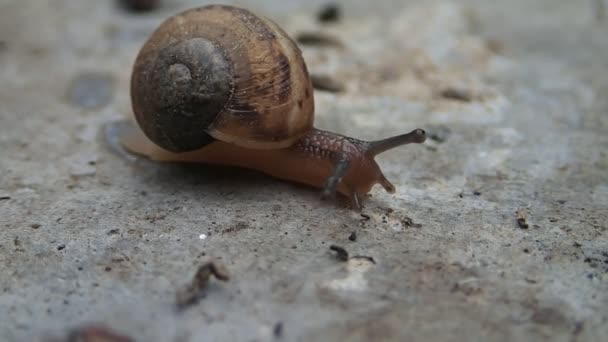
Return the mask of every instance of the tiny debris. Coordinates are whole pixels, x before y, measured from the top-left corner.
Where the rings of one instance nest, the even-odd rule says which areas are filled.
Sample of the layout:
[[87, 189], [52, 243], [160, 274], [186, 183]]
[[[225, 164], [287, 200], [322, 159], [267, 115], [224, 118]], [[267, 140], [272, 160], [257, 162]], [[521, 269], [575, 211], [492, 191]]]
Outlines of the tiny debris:
[[63, 248], [64, 250], [66, 246], [63, 244], [62, 244], [58, 246], [57, 249], [59, 251], [63, 250]]
[[185, 307], [196, 303], [201, 297], [203, 291], [207, 286], [209, 279], [212, 275], [216, 278], [222, 281], [228, 281], [230, 277], [226, 268], [223, 264], [216, 261], [210, 261], [201, 265], [198, 269], [190, 284], [177, 291], [176, 298], [176, 302], [179, 308], [185, 308]]
[[0, 201], [5, 200], [9, 200], [12, 198], [9, 196], [0, 196]]
[[473, 95], [471, 91], [466, 89], [451, 87], [449, 87], [444, 89], [440, 91], [440, 96], [446, 99], [455, 100], [465, 102], [471, 102], [473, 97]]
[[318, 21], [322, 23], [331, 23], [339, 21], [341, 18], [342, 13], [341, 9], [338, 4], [334, 3], [328, 3], [320, 9], [317, 15]]
[[132, 338], [117, 333], [104, 326], [91, 325], [73, 329], [69, 334], [66, 342], [135, 342]]
[[235, 233], [239, 232], [239, 231], [251, 228], [249, 224], [247, 222], [241, 221], [239, 221], [229, 227], [221, 231], [222, 234]]
[[334, 93], [343, 92], [344, 90], [344, 85], [340, 82], [327, 75], [311, 74], [310, 76], [313, 87], [318, 90], [330, 92]]
[[372, 218], [370, 217], [372, 216], [362, 213], [359, 215], [364, 219], [362, 220], [368, 221]]
[[521, 208], [517, 210], [516, 214], [516, 218], [518, 226], [523, 229], [528, 229], [529, 227], [527, 221], [525, 209]]
[[537, 284], [538, 282], [538, 280], [528, 277], [525, 277], [524, 280], [528, 283], [533, 284]]
[[119, 229], [112, 229], [110, 230], [105, 234], [109, 236], [118, 234], [119, 233]]
[[283, 322], [279, 321], [274, 326], [273, 330], [273, 334], [275, 338], [281, 338], [283, 335]]
[[349, 257], [349, 255], [347, 251], [342, 247], [336, 245], [332, 245], [328, 248], [333, 251], [337, 253], [336, 256], [340, 261], [348, 261]]
[[413, 219], [408, 216], [404, 216], [402, 220], [401, 221], [402, 225], [405, 227], [419, 228], [423, 226], [422, 225], [414, 222]]
[[353, 242], [355, 242], [357, 239], [357, 235], [356, 231], [354, 231], [350, 234], [348, 239]]
[[144, 12], [153, 10], [157, 8], [160, 4], [160, 0], [119, 0], [120, 5], [122, 5], [125, 9], [130, 10], [136, 12]]
[[481, 196], [483, 194], [481, 192], [476, 190], [476, 191], [473, 192], [473, 195], [477, 196]]
[[322, 47], [332, 47], [343, 48], [344, 44], [336, 37], [323, 32], [311, 31], [307, 32], [302, 32], [297, 34], [296, 39], [299, 44], [304, 45]]
[[33, 229], [37, 229], [41, 227], [41, 224], [37, 223], [34, 223], [29, 226]]

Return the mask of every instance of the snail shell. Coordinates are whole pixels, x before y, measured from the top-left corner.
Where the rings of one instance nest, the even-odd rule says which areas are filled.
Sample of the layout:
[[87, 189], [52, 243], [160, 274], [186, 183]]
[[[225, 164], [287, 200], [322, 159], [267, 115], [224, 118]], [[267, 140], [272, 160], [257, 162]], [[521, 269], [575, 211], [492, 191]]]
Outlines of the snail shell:
[[147, 137], [162, 148], [175, 152], [192, 151], [205, 146], [216, 139], [250, 149], [275, 149], [289, 146], [312, 128], [314, 119], [314, 103], [312, 85], [301, 52], [292, 39], [271, 20], [257, 16], [247, 10], [228, 6], [214, 5], [191, 9], [171, 17], [162, 23], [142, 47], [135, 61], [131, 82], [132, 105], [136, 120]]

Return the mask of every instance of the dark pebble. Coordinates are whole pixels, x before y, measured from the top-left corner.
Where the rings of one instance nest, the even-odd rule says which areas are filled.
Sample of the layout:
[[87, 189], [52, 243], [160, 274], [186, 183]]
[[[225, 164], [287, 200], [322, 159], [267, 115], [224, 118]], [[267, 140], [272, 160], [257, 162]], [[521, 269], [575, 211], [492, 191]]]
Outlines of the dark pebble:
[[353, 231], [350, 235], [348, 239], [353, 242], [355, 242], [357, 240], [357, 236], [356, 231]]
[[322, 7], [317, 16], [319, 22], [326, 23], [336, 22], [340, 20], [342, 15], [341, 10], [338, 4], [333, 3], [329, 3]]

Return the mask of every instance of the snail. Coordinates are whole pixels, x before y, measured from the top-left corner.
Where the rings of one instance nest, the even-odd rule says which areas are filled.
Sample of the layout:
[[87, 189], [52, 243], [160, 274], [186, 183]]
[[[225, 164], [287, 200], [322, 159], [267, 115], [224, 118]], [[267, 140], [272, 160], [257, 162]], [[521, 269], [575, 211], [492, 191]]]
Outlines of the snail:
[[276, 23], [242, 8], [223, 5], [209, 5], [184, 11], [164, 20], [146, 41], [136, 57], [131, 77], [131, 101], [136, 124], [129, 129], [112, 130], [110, 141], [117, 141], [126, 151], [158, 161], [179, 162], [193, 162], [241, 167], [260, 171], [274, 177], [323, 189], [321, 199], [334, 198], [337, 193], [350, 198], [354, 208], [361, 210], [362, 197], [378, 183], [389, 193], [395, 193], [395, 187], [384, 176], [374, 157], [380, 153], [404, 144], [425, 142], [425, 130], [416, 129], [408, 133], [377, 141], [368, 142], [315, 128], [313, 88], [300, 48]]

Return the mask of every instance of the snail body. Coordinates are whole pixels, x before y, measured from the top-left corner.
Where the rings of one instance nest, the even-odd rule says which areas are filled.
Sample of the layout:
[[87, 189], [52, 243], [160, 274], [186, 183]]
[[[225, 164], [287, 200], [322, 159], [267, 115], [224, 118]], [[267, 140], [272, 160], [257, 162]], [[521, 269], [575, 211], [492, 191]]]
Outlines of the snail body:
[[134, 115], [140, 129], [121, 130], [118, 141], [130, 152], [161, 161], [192, 162], [235, 166], [257, 170], [275, 177], [308, 185], [323, 189], [323, 197], [331, 197], [337, 192], [349, 197], [356, 208], [361, 209], [361, 196], [369, 192], [375, 184], [381, 184], [388, 193], [395, 193], [395, 187], [386, 179], [373, 157], [386, 150], [404, 144], [425, 142], [424, 130], [417, 129], [409, 133], [374, 142], [368, 142], [314, 128], [314, 102], [312, 84], [300, 50], [291, 38], [271, 20], [257, 16], [245, 9], [221, 5], [212, 5], [187, 10], [168, 19], [155, 31], [141, 49], [136, 59], [131, 80], [131, 96]]

